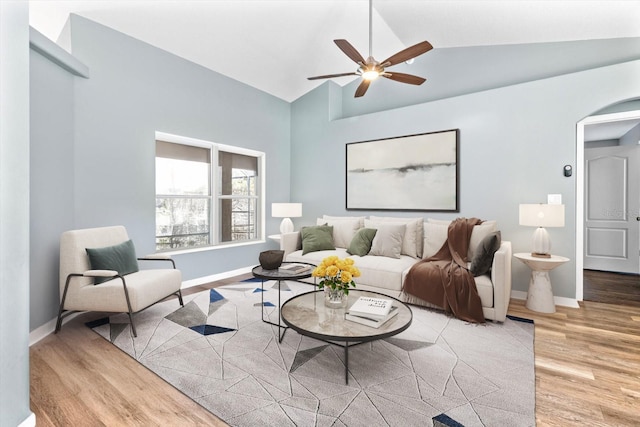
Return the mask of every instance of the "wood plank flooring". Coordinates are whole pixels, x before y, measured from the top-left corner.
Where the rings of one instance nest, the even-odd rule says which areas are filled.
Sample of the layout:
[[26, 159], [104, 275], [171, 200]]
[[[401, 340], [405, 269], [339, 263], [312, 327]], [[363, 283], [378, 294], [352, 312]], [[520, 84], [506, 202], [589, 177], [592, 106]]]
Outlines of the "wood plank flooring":
[[[535, 323], [536, 417], [538, 426], [638, 426], [640, 417], [640, 307], [583, 302], [580, 309], [558, 307], [555, 314], [539, 314], [524, 308], [524, 301], [512, 300], [509, 313], [516, 316], [533, 319]], [[31, 409], [36, 414], [37, 426], [119, 426], [123, 425], [222, 426], [227, 425], [84, 326], [84, 322], [101, 315], [88, 312], [68, 322], [58, 334], [49, 336], [30, 348], [31, 384]], [[188, 289], [188, 293], [196, 292], [216, 285]], [[235, 278], [224, 281], [228, 284], [239, 279]]]
[[584, 300], [614, 304], [629, 305], [640, 307], [640, 276], [629, 274], [616, 273], [592, 270], [584, 270], [583, 279], [584, 277], [583, 288]]

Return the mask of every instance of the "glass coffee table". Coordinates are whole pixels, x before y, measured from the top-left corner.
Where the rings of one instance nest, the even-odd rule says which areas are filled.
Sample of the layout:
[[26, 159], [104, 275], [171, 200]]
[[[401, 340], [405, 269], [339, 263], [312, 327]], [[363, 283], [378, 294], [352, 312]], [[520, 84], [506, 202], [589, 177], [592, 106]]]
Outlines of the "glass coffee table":
[[[281, 290], [283, 281], [300, 281], [303, 279], [310, 278], [313, 270], [316, 266], [313, 264], [301, 262], [283, 262], [282, 266], [290, 264], [297, 264], [306, 265], [310, 268], [300, 273], [282, 271], [278, 269], [270, 270], [263, 269], [261, 266], [257, 266], [252, 269], [252, 273], [254, 277], [261, 279], [261, 288], [263, 292], [261, 292], [262, 320], [263, 322], [279, 327], [279, 341], [281, 343], [287, 328], [287, 327], [281, 324], [281, 316], [279, 312], [278, 317], [278, 324], [264, 319], [264, 285], [265, 281], [274, 281], [278, 282], [271, 288], [278, 288], [278, 309], [280, 312], [281, 302]], [[310, 285], [315, 286], [313, 283], [301, 282]]]
[[[280, 311], [282, 319], [287, 326], [301, 334], [335, 345], [344, 347], [345, 361], [345, 383], [348, 383], [348, 349], [353, 346], [376, 340], [387, 338], [400, 333], [408, 328], [412, 322], [412, 311], [406, 304], [392, 297], [375, 292], [358, 290], [349, 290], [347, 308], [337, 309], [329, 308], [324, 305], [324, 291], [320, 290], [298, 295], [290, 299], [283, 304]], [[399, 313], [377, 328], [350, 321], [345, 319], [345, 314], [348, 309], [361, 296], [390, 299], [397, 308]]]

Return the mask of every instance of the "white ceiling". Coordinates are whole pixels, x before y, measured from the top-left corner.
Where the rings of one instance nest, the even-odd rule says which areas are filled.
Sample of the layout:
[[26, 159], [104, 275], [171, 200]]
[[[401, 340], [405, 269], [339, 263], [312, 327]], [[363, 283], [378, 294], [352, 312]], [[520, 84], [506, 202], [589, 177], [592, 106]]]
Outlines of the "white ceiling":
[[[306, 80], [310, 76], [354, 71], [358, 67], [335, 46], [333, 39], [346, 38], [364, 57], [368, 56], [368, 0], [243, 0], [155, 1], [151, 0], [73, 1], [30, 1], [30, 24], [53, 41], [57, 39], [70, 13], [76, 13], [288, 101], [292, 101], [323, 82]], [[431, 1], [374, 0], [373, 25], [373, 52], [378, 61], [420, 41], [427, 40], [436, 48], [627, 37], [640, 37], [640, 1], [600, 1], [558, 0], [554, 1], [500, 0]], [[338, 84], [347, 84], [350, 78], [334, 79]]]

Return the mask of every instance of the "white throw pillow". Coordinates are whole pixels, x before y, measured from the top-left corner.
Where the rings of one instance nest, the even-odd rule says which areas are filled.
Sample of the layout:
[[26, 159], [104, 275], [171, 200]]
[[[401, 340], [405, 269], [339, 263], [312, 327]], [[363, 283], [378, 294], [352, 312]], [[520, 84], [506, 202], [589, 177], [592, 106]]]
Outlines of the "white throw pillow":
[[440, 250], [447, 239], [448, 231], [448, 224], [441, 224], [429, 222], [424, 223], [424, 238], [423, 259], [433, 256]]
[[365, 216], [335, 216], [323, 215], [323, 219], [326, 221], [342, 221], [344, 220], [349, 221], [358, 220], [360, 224], [359, 228], [362, 228], [364, 225]]
[[[436, 254], [447, 239], [448, 231], [448, 227], [451, 221], [428, 219], [428, 222], [424, 224], [425, 229], [424, 248], [423, 258], [427, 258]], [[486, 221], [481, 224], [474, 227], [471, 234], [467, 256], [468, 261], [471, 260], [476, 249], [484, 237], [495, 231], [497, 227], [497, 222], [493, 220], [491, 221]]]
[[377, 230], [376, 234], [373, 240], [371, 249], [368, 255], [384, 256], [394, 258], [400, 258], [402, 250], [403, 239], [406, 229], [406, 225], [402, 224], [378, 223], [378, 226], [368, 226], [365, 228], [376, 228]]
[[361, 228], [361, 224], [359, 219], [341, 220], [334, 220], [317, 218], [317, 225], [322, 225], [326, 224], [333, 227], [333, 234], [334, 246], [341, 248], [348, 248], [352, 239], [359, 228]]
[[403, 254], [416, 258], [421, 258], [423, 251], [423, 236], [424, 232], [423, 227], [424, 218], [411, 218], [389, 217], [370, 216], [370, 221], [378, 223], [401, 223], [406, 225], [405, 235], [403, 239], [402, 255]]

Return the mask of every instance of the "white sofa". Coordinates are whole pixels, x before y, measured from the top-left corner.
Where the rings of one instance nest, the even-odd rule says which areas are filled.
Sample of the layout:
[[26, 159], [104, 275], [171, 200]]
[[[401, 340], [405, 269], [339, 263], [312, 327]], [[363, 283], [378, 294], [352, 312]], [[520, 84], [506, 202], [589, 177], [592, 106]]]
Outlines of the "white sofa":
[[[335, 217], [325, 216], [317, 220], [317, 224], [327, 224], [333, 226], [333, 232], [335, 249], [314, 251], [303, 254], [301, 233], [298, 231], [281, 235], [280, 248], [285, 251], [285, 261], [318, 264], [327, 256], [336, 255], [341, 258], [353, 258], [361, 273], [360, 277], [356, 279], [357, 289], [376, 291], [399, 299], [411, 304], [435, 307], [427, 302], [402, 292], [402, 286], [409, 269], [420, 260], [436, 253], [445, 241], [449, 221], [427, 220], [421, 218], [363, 217]], [[502, 322], [506, 318], [511, 292], [511, 264], [512, 250], [510, 241], [502, 241], [500, 247], [494, 255], [490, 273], [474, 277], [486, 319]], [[397, 257], [366, 254], [365, 256], [351, 255], [347, 252], [350, 239], [360, 227], [378, 228], [377, 236], [386, 237], [380, 231], [385, 224], [406, 224], [402, 253]], [[489, 221], [475, 227], [471, 237], [468, 259], [471, 260], [478, 244], [485, 235], [496, 230], [495, 221]]]

